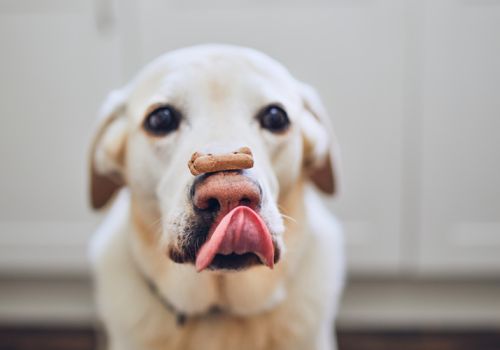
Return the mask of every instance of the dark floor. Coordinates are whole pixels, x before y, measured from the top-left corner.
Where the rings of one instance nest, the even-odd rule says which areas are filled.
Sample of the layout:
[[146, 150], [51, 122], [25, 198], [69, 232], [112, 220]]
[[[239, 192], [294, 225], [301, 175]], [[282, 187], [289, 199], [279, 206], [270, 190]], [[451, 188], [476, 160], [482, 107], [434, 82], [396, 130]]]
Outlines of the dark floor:
[[[495, 331], [468, 332], [441, 332], [437, 331], [427, 332], [410, 331], [406, 332], [370, 331], [341, 331], [338, 336], [339, 344], [339, 350], [471, 350], [500, 350], [500, 330]], [[0, 350], [92, 350], [96, 348], [97, 337], [94, 331], [90, 329], [53, 329], [0, 327]]]

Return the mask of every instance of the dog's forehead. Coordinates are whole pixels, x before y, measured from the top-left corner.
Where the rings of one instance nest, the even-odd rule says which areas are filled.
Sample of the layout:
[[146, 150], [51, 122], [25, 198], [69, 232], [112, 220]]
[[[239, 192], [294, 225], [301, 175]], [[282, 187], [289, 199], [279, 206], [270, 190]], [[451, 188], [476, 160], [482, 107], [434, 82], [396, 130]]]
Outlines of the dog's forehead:
[[251, 49], [231, 46], [207, 45], [178, 50], [161, 56], [143, 69], [129, 86], [130, 97], [129, 102], [137, 112], [149, 105], [188, 97], [197, 93], [202, 96], [213, 100], [222, 99], [230, 94], [242, 92], [248, 96], [254, 94], [264, 95], [268, 94], [270, 99], [279, 99], [280, 95], [289, 95], [294, 94], [295, 80], [281, 64], [260, 52]]
[[287, 81], [291, 79], [291, 76], [286, 68], [274, 59], [258, 51], [248, 48], [225, 45], [201, 45], [177, 50], [164, 54], [146, 66], [142, 73], [138, 75], [139, 80], [147, 80], [159, 75], [164, 75], [176, 71], [194, 71], [204, 73], [218, 71], [239, 71], [243, 73], [252, 73]]

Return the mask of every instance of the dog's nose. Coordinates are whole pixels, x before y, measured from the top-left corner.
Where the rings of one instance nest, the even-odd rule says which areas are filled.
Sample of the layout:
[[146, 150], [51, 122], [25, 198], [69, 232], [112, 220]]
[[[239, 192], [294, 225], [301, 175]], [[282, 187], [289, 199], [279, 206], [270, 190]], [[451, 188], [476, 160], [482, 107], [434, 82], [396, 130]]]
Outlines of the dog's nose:
[[216, 212], [218, 216], [224, 215], [236, 207], [241, 205], [250, 207], [254, 210], [260, 208], [262, 196], [260, 186], [249, 178], [237, 172], [218, 172], [207, 177], [200, 182], [195, 184], [193, 196], [193, 203], [196, 208]]

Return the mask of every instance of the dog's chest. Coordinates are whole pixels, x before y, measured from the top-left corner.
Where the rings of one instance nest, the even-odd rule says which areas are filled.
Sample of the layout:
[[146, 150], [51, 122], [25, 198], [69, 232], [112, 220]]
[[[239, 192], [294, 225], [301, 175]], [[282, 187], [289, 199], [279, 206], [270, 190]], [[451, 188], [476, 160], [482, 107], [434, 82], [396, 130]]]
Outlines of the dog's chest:
[[244, 318], [234, 317], [222, 314], [204, 317], [200, 319], [190, 319], [183, 325], [177, 325], [175, 329], [167, 335], [166, 333], [160, 333], [143, 344], [143, 348], [158, 350], [197, 350], [201, 349], [208, 350], [232, 349], [247, 350], [282, 350], [303, 349], [310, 337], [307, 330], [312, 328], [307, 326], [308, 320], [285, 315], [284, 310], [280, 309], [257, 316]]

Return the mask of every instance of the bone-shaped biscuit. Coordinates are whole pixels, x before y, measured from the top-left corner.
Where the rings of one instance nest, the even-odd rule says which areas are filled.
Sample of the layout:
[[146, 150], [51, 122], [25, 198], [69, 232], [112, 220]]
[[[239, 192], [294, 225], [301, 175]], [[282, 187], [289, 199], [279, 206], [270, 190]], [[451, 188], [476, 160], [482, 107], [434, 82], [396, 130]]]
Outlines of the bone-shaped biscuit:
[[216, 155], [212, 154], [205, 154], [198, 152], [194, 152], [188, 164], [188, 166], [192, 174], [196, 176], [201, 174], [229, 170], [239, 170], [252, 168], [254, 163], [251, 150], [247, 147], [242, 147], [235, 152], [224, 154], [220, 154]]

